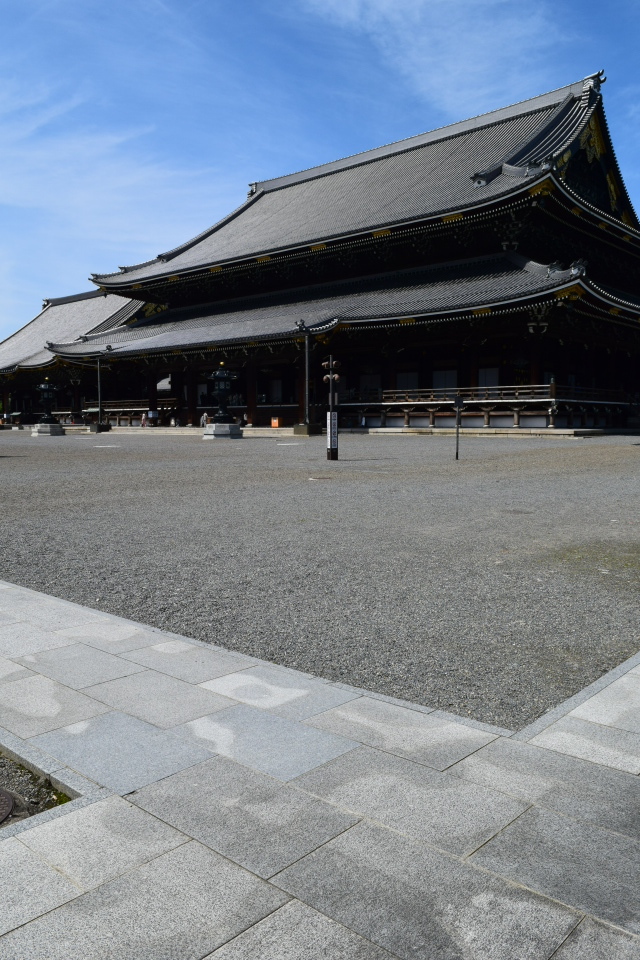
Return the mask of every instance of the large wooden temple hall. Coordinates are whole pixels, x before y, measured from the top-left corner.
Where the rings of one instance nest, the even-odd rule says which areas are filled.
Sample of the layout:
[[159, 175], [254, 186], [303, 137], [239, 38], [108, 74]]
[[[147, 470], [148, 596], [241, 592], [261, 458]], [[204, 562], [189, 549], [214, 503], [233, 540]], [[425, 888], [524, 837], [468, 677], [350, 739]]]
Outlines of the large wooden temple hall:
[[234, 374], [230, 411], [254, 426], [301, 423], [304, 415], [306, 345], [310, 350], [311, 417], [323, 420], [327, 393], [320, 364], [329, 353], [341, 361], [340, 422], [343, 427], [449, 427], [456, 394], [464, 398], [463, 427], [598, 427], [624, 425], [637, 402], [640, 349], [640, 227], [615, 158], [602, 103], [601, 73], [549, 93], [427, 133], [301, 172], [251, 184], [247, 200], [231, 214], [195, 238], [147, 262], [92, 277], [95, 291], [48, 301], [34, 320], [0, 345], [0, 383], [5, 415], [27, 418], [40, 410], [37, 387], [46, 375], [57, 389], [54, 410], [94, 412], [96, 407], [96, 364], [101, 360], [103, 405], [111, 422], [134, 423], [142, 410], [196, 424], [205, 410], [215, 410], [210, 374], [223, 362]]

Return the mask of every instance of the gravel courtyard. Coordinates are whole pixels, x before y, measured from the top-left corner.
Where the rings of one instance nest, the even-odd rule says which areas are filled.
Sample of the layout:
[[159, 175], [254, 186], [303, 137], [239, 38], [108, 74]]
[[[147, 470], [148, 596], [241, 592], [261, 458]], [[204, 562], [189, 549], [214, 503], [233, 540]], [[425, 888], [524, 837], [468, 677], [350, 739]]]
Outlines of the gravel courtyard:
[[189, 436], [155, 435], [150, 431], [33, 439], [28, 432], [0, 431], [2, 578], [67, 599], [319, 675], [512, 728], [519, 728], [639, 650], [638, 591], [640, 568], [640, 438], [541, 439], [461, 438], [461, 461], [454, 462], [454, 438], [344, 435], [338, 462], [327, 462], [323, 438], [274, 438], [203, 442], [200, 430]]

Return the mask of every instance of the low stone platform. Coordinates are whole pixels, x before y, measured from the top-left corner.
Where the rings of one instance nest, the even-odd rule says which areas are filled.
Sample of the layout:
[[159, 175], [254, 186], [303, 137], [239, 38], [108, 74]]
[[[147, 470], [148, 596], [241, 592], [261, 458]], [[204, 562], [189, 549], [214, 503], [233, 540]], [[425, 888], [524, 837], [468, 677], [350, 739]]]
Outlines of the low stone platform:
[[519, 733], [334, 683], [0, 582], [0, 749], [48, 777], [74, 801], [0, 831], [0, 960], [250, 960], [383, 960], [389, 958], [436, 960], [639, 960], [640, 940], [640, 655]]

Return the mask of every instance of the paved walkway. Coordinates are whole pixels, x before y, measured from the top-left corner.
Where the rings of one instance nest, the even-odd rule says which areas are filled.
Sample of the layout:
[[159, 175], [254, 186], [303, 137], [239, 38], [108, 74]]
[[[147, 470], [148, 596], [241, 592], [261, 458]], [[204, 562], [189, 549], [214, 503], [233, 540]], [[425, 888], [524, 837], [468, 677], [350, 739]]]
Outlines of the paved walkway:
[[640, 655], [522, 732], [507, 731], [271, 665], [0, 582], [0, 750], [43, 772], [76, 800], [0, 831], [0, 960], [358, 960], [417, 958], [432, 960], [640, 960]]

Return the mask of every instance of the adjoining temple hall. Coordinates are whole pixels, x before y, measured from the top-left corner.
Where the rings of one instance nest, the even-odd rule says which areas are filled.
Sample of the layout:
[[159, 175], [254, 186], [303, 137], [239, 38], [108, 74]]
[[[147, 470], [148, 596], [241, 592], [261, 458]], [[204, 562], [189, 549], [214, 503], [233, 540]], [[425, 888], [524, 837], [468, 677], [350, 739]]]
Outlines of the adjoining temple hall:
[[0, 377], [4, 422], [16, 424], [36, 421], [45, 409], [63, 423], [101, 419], [117, 425], [164, 424], [199, 425], [216, 408], [214, 371], [223, 364], [234, 376], [227, 400], [233, 418], [251, 427], [323, 422], [328, 400], [321, 364], [330, 355], [340, 360], [339, 424], [342, 429], [440, 430], [453, 427], [456, 398], [462, 398], [462, 429], [493, 430], [606, 429], [632, 426], [637, 412], [640, 341], [640, 227], [617, 164], [607, 125], [598, 73], [550, 93], [424, 134], [294, 174], [251, 184], [247, 200], [234, 212], [193, 239], [145, 263], [91, 277], [97, 290], [45, 301], [41, 314], [0, 345]]

